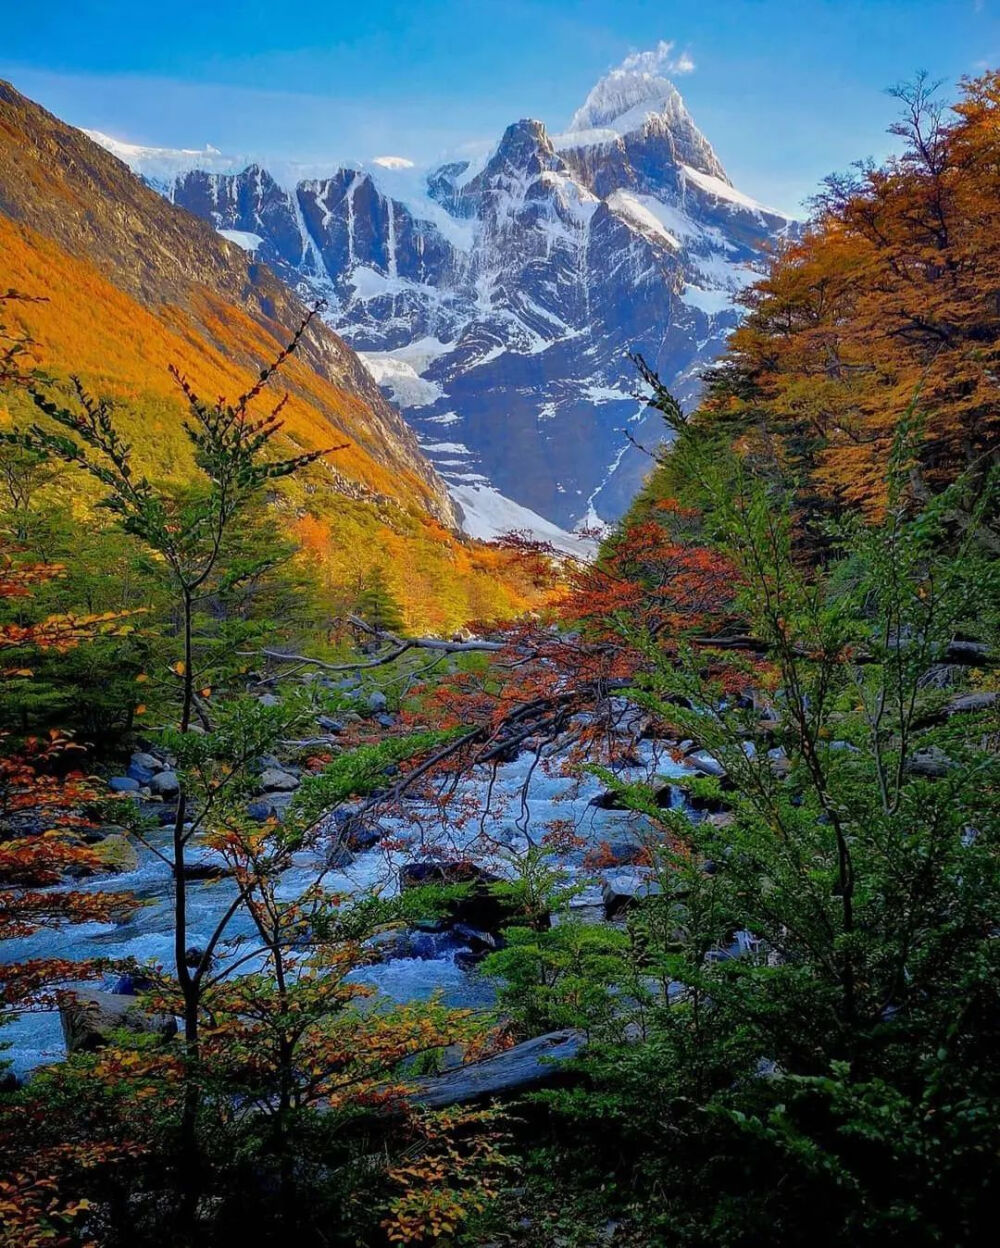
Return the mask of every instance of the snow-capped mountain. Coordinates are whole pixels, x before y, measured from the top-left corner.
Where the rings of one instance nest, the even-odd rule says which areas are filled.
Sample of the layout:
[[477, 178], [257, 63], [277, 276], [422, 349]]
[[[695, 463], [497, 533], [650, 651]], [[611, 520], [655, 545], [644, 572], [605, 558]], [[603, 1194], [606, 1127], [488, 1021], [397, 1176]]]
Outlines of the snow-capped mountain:
[[766, 249], [796, 226], [783, 214], [763, 207], [735, 189], [653, 52], [632, 57], [596, 84], [564, 133], [552, 136], [536, 119], [512, 123], [484, 162], [456, 161], [422, 172], [400, 157], [386, 157], [319, 178], [290, 179], [253, 164], [237, 170], [213, 149], [178, 173], [176, 152], [158, 169], [146, 148], [134, 157], [120, 144], [116, 152], [175, 202], [202, 217], [302, 290], [327, 298], [326, 319], [359, 351], [376, 380], [404, 412], [478, 537], [503, 529], [577, 526], [621, 515], [650, 465], [637, 444], [656, 445], [662, 430], [635, 393], [637, 380], [627, 352], [640, 352], [686, 403], [695, 400], [701, 375], [738, 319], [732, 298], [760, 269]]

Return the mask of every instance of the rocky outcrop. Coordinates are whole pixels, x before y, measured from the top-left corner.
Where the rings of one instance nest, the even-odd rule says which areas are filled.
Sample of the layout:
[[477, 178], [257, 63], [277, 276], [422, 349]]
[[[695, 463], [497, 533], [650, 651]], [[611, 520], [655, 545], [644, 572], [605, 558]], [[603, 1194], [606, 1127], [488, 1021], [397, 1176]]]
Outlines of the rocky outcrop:
[[91, 990], [66, 994], [59, 1007], [60, 1019], [67, 1053], [89, 1052], [103, 1047], [109, 1043], [114, 1032], [122, 1029], [143, 1034], [155, 1034], [167, 1039], [177, 1033], [177, 1022], [173, 1016], [148, 1014], [134, 995]]

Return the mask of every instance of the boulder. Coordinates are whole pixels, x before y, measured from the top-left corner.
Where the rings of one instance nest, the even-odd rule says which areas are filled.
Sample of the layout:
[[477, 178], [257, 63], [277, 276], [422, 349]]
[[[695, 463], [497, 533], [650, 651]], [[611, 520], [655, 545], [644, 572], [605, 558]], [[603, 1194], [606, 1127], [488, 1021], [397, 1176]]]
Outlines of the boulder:
[[340, 735], [344, 730], [343, 724], [339, 721], [325, 715], [319, 715], [316, 722], [319, 726], [332, 735]]
[[68, 1053], [90, 1052], [107, 1045], [114, 1031], [123, 1029], [142, 1034], [156, 1034], [169, 1039], [177, 1033], [177, 1021], [172, 1015], [155, 1015], [142, 1010], [135, 996], [96, 990], [68, 993], [59, 1008], [61, 1026]]
[[588, 803], [590, 807], [603, 810], [623, 810], [627, 808], [620, 794], [614, 791], [604, 791], [592, 797]]
[[137, 793], [141, 786], [138, 780], [130, 776], [117, 776], [111, 778], [108, 783], [112, 792], [121, 793]]
[[633, 870], [608, 876], [603, 885], [602, 894], [605, 918], [610, 921], [651, 897], [662, 895], [662, 886], [644, 872]]
[[258, 784], [260, 792], [289, 792], [299, 787], [299, 779], [289, 772], [273, 767], [268, 767], [261, 773]]
[[[204, 956], [204, 950], [197, 946], [190, 946], [185, 951], [184, 957], [185, 965], [192, 970], [197, 970]], [[207, 965], [211, 966], [214, 960], [210, 955]]]
[[295, 794], [291, 791], [275, 792], [269, 794], [275, 813], [275, 817], [279, 822], [283, 821], [294, 798]]
[[150, 793], [163, 798], [177, 797], [180, 790], [180, 782], [175, 772], [168, 770], [164, 770], [152, 776], [149, 782]]
[[450, 900], [445, 908], [452, 923], [461, 923], [482, 932], [496, 932], [515, 915], [515, 910], [511, 903], [493, 893], [492, 886], [501, 882], [499, 877], [468, 861], [449, 863], [427, 861], [406, 863], [400, 868], [399, 879], [401, 891], [424, 886], [470, 886], [464, 896]]
[[932, 746], [916, 752], [905, 761], [905, 769], [909, 774], [920, 778], [935, 779], [942, 778], [955, 768], [955, 764], [940, 748]]
[[725, 775], [725, 769], [714, 757], [703, 751], [695, 751], [687, 756], [685, 763], [698, 769], [708, 775], [721, 778]]
[[326, 854], [325, 861], [327, 868], [333, 870], [339, 870], [351, 865], [354, 861], [354, 854], [346, 845], [339, 841], [331, 845]]
[[330, 812], [326, 830], [339, 842], [353, 852], [362, 852], [371, 848], [387, 835], [386, 829], [374, 821], [365, 820], [356, 808], [348, 807], [341, 807]]
[[494, 1057], [459, 1067], [434, 1077], [417, 1080], [409, 1093], [410, 1101], [432, 1108], [441, 1108], [458, 1104], [469, 1104], [499, 1098], [513, 1098], [525, 1092], [567, 1081], [570, 1076], [564, 1065], [581, 1054], [586, 1044], [584, 1033], [576, 1030], [566, 1029], [541, 1036], [517, 1045]]
[[368, 696], [367, 705], [370, 712], [375, 713], [385, 712], [388, 706], [388, 702], [385, 694], [380, 691], [374, 691]]
[[158, 756], [148, 751], [135, 751], [131, 756], [131, 764], [140, 766], [154, 773], [166, 769], [166, 763]]
[[127, 972], [118, 978], [113, 989], [113, 995], [120, 995], [135, 996], [142, 992], [147, 991], [152, 987], [152, 979], [141, 972]]
[[943, 709], [948, 716], [961, 713], [973, 713], [992, 709], [997, 706], [1000, 701], [1000, 694], [992, 691], [981, 691], [961, 695], [950, 700]]
[[261, 799], [250, 802], [247, 807], [247, 814], [249, 818], [255, 821], [263, 823], [276, 816], [276, 810], [272, 802], [265, 799]]
[[232, 874], [229, 867], [221, 863], [206, 861], [185, 862], [183, 869], [183, 875], [185, 880], [192, 882], [211, 880], [215, 880], [226, 877]]
[[138, 851], [124, 833], [114, 832], [92, 846], [90, 851], [97, 857], [104, 871], [116, 874], [124, 874], [137, 870], [139, 865]]
[[477, 930], [464, 923], [456, 923], [452, 929], [452, 934], [469, 948], [456, 954], [455, 960], [461, 969], [467, 969], [491, 953], [503, 948], [505, 943], [502, 937], [489, 932]]

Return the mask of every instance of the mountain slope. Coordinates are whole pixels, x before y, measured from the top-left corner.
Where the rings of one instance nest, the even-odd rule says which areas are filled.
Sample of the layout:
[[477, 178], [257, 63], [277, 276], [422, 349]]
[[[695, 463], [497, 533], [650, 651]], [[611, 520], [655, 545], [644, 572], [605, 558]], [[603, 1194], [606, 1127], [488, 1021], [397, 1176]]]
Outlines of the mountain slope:
[[630, 59], [595, 85], [564, 135], [551, 136], [539, 120], [516, 121], [481, 167], [458, 161], [423, 174], [396, 160], [337, 170], [331, 177], [284, 183], [256, 164], [234, 173], [218, 155], [190, 160], [199, 167], [177, 174], [178, 156], [159, 169], [150, 153], [131, 158], [169, 199], [190, 209], [305, 290], [328, 297], [327, 318], [362, 354], [374, 377], [403, 409], [475, 532], [511, 501], [565, 527], [622, 514], [650, 462], [632, 442], [656, 444], [661, 428], [635, 394], [635, 373], [626, 353], [639, 350], [687, 404], [698, 394], [699, 378], [738, 321], [733, 295], [759, 272], [768, 250], [795, 229], [794, 223], [736, 191], [672, 83], [660, 75], [656, 53]]
[[[44, 298], [44, 302], [12, 305], [18, 322], [36, 339], [38, 360], [60, 385], [70, 373], [80, 375], [91, 389], [118, 400], [118, 419], [145, 470], [183, 482], [191, 453], [183, 432], [184, 406], [166, 368], [175, 363], [202, 395], [234, 395], [248, 389], [262, 364], [274, 356], [305, 314], [305, 307], [268, 269], [181, 209], [167, 203], [107, 152], [3, 84], [0, 88], [0, 286]], [[291, 392], [282, 436], [293, 450], [349, 442], [347, 448], [323, 460], [273, 499], [327, 572], [332, 593], [376, 562], [385, 566], [415, 628], [448, 628], [473, 617], [521, 609], [531, 597], [500, 555], [455, 539], [451, 502], [405, 423], [383, 398], [354, 352], [322, 323], [306, 336], [300, 357], [291, 359], [283, 380]], [[8, 418], [29, 415], [17, 396], [7, 399]]]
[[[72, 256], [89, 260], [112, 284], [155, 312], [176, 311], [246, 367], [259, 367], [261, 346], [271, 339], [270, 352], [287, 339], [304, 317], [307, 308], [280, 280], [241, 249], [153, 193], [122, 164], [80, 132], [64, 124], [5, 83], [0, 83], [0, 214], [41, 231]], [[290, 374], [294, 388], [322, 406], [311, 443], [322, 446], [336, 433], [347, 435], [359, 448], [405, 480], [404, 490], [447, 523], [455, 519], [440, 482], [421, 456], [410, 430], [377, 390], [351, 350], [324, 325], [314, 321], [300, 348], [301, 367]], [[259, 327], [248, 342], [242, 332], [229, 339], [218, 323], [220, 300]], [[319, 395], [318, 379], [339, 393]]]

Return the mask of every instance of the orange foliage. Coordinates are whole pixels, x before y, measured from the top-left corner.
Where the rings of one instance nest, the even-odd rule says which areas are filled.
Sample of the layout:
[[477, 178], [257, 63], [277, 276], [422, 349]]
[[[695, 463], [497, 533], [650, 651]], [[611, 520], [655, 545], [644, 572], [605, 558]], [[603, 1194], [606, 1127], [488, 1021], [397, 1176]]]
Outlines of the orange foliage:
[[[195, 298], [197, 319], [179, 306], [164, 306], [154, 313], [108, 281], [91, 263], [69, 255], [52, 241], [0, 215], [0, 252], [3, 256], [3, 285], [46, 296], [43, 301], [20, 301], [8, 308], [8, 319], [31, 338], [34, 355], [53, 375], [77, 374], [92, 393], [109, 395], [120, 403], [115, 422], [135, 445], [138, 465], [159, 478], [180, 482], [191, 472], [190, 448], [181, 428], [186, 408], [168, 369], [174, 364], [199, 394], [232, 396], [246, 390], [256, 379], [261, 361], [274, 358], [281, 345], [262, 325], [206, 288]], [[510, 616], [540, 603], [543, 593], [513, 555], [459, 538], [427, 515], [428, 487], [414, 472], [392, 470], [379, 461], [380, 445], [361, 399], [320, 376], [304, 362], [292, 356], [285, 369], [290, 398], [282, 414], [289, 454], [347, 441], [351, 444], [301, 479], [282, 486], [282, 505], [296, 508], [294, 526], [311, 559], [320, 563], [331, 587], [345, 587], [375, 562], [389, 569], [411, 629], [445, 631], [474, 618]], [[337, 487], [346, 478], [351, 498]]]
[[939, 115], [923, 83], [901, 92], [905, 117], [893, 130], [907, 142], [904, 155], [855, 176], [831, 179], [818, 202], [819, 217], [801, 242], [785, 250], [770, 273], [746, 298], [751, 314], [731, 338], [732, 351], [707, 406], [715, 415], [776, 436], [778, 451], [807, 471], [821, 494], [877, 509], [882, 499], [885, 463], [896, 427], [915, 399], [922, 417], [924, 441], [915, 489], [933, 491], [967, 469], [980, 474], [1000, 443], [1000, 313], [995, 296], [1000, 280], [1000, 74], [991, 73], [965, 86], [951, 119]]

